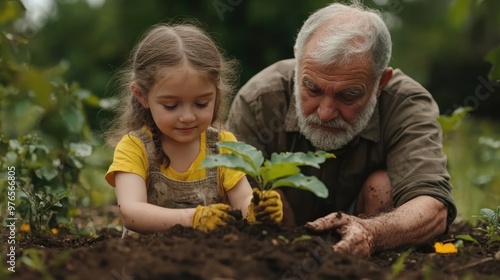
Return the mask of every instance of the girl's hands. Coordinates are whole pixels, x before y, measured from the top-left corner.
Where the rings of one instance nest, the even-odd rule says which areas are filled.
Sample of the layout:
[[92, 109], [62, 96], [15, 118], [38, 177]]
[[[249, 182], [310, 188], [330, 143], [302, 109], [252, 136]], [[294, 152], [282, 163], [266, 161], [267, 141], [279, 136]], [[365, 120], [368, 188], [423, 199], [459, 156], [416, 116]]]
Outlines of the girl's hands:
[[279, 193], [273, 190], [270, 190], [263, 192], [256, 188], [254, 188], [253, 191], [254, 198], [251, 202], [248, 208], [247, 221], [251, 223], [260, 222], [275, 224], [281, 223], [283, 216], [283, 204], [280, 197]]
[[[279, 193], [273, 190], [262, 192], [258, 189], [254, 187], [253, 192], [254, 197], [248, 207], [247, 220], [250, 223], [259, 223], [280, 224], [283, 218], [283, 204]], [[218, 227], [226, 226], [228, 223], [237, 221], [236, 219], [230, 212], [232, 209], [230, 205], [220, 203], [206, 206], [198, 206], [195, 210], [192, 224], [193, 228], [206, 232], [213, 230]]]
[[236, 218], [229, 213], [231, 211], [231, 207], [226, 204], [220, 203], [218, 204], [213, 204], [205, 206], [197, 206], [197, 207], [193, 216], [193, 228], [206, 232], [210, 231], [218, 227], [225, 226], [227, 225], [227, 223], [236, 221]]

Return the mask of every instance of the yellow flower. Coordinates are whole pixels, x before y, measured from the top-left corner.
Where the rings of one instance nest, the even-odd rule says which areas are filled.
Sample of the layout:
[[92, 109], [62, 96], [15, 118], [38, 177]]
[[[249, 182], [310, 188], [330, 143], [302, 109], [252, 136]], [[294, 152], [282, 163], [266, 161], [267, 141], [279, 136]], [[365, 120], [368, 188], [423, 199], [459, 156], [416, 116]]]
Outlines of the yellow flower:
[[54, 235], [57, 235], [58, 233], [58, 229], [56, 228], [52, 228], [51, 231]]
[[436, 253], [443, 254], [453, 254], [458, 252], [458, 250], [453, 243], [447, 243], [443, 244], [442, 242], [436, 242], [434, 245], [435, 251]]
[[29, 232], [30, 230], [30, 225], [25, 223], [20, 226], [20, 230], [24, 232]]

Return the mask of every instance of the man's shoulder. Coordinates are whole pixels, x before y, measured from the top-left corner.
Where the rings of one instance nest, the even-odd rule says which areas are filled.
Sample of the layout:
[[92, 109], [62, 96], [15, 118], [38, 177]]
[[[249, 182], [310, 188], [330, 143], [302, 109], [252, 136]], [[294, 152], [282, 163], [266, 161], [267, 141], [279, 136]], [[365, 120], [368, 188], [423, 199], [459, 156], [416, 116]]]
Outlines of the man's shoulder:
[[243, 95], [245, 99], [255, 99], [266, 94], [277, 93], [279, 94], [288, 93], [292, 84], [295, 65], [295, 59], [286, 59], [273, 63], [261, 71], [256, 74], [239, 90], [238, 94]]
[[401, 95], [406, 96], [416, 94], [423, 94], [421, 93], [429, 94], [429, 92], [418, 82], [406, 74], [400, 69], [394, 69], [392, 77], [384, 89], [389, 95], [394, 96], [398, 95], [402, 97]]
[[286, 60], [281, 60], [274, 63], [268, 66], [259, 72], [250, 79], [247, 84], [250, 83], [257, 83], [261, 81], [275, 81], [280, 79], [284, 79], [288, 80], [293, 78], [293, 73], [295, 66], [296, 59], [284, 59]]
[[432, 96], [426, 88], [399, 69], [394, 69], [393, 76], [384, 89], [379, 99], [379, 107], [382, 113], [381, 115], [384, 116], [382, 121], [392, 122], [396, 124], [400, 123], [402, 119], [410, 116], [425, 115], [433, 118], [439, 111], [437, 104]]

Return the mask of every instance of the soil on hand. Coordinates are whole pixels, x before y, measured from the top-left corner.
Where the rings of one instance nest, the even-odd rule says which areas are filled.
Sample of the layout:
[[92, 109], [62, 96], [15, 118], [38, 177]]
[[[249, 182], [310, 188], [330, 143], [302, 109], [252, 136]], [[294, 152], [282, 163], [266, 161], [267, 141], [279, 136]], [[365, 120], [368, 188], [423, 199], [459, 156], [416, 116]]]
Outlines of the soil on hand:
[[[500, 279], [500, 242], [487, 247], [487, 238], [483, 232], [476, 230], [467, 223], [459, 222], [452, 225], [448, 234], [438, 240], [455, 242], [456, 234], [469, 234], [481, 243], [465, 242], [457, 254], [440, 255], [434, 252], [433, 243], [426, 244], [412, 249], [406, 258], [402, 257], [408, 248], [377, 253], [368, 259], [332, 252], [331, 245], [338, 241], [339, 236], [334, 232], [329, 232], [319, 235], [312, 234], [301, 227], [291, 228], [263, 225], [248, 225], [244, 221], [207, 233], [179, 226], [174, 227], [164, 233], [145, 236], [134, 236], [121, 239], [119, 231], [112, 229], [102, 230], [96, 238], [60, 234], [56, 236], [31, 239], [22, 238], [16, 264], [16, 272], [9, 274], [11, 279], [211, 279], [408, 279]], [[25, 253], [35, 248], [45, 265], [40, 268], [29, 267], [27, 259], [34, 257]], [[396, 264], [403, 260], [404, 266]]]

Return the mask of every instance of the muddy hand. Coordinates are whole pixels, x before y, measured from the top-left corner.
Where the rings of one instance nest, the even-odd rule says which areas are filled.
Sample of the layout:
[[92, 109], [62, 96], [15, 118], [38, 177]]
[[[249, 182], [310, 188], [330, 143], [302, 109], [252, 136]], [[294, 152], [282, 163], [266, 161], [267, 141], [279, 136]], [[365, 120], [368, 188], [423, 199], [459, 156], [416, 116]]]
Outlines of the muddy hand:
[[252, 223], [256, 222], [260, 222], [278, 224], [282, 222], [283, 216], [283, 205], [279, 193], [273, 190], [270, 190], [263, 192], [256, 188], [253, 189], [254, 197], [257, 197], [257, 203], [253, 199], [248, 209], [247, 220]]
[[369, 257], [373, 249], [373, 236], [368, 227], [368, 220], [364, 220], [360, 218], [342, 213], [343, 212], [336, 212], [308, 223], [304, 226], [307, 228], [314, 231], [319, 232], [331, 230], [336, 230], [341, 234], [342, 239], [332, 247], [335, 252], [339, 252], [346, 253], [363, 257]]
[[229, 205], [220, 203], [222, 204], [213, 204], [206, 206], [199, 206], [197, 207], [193, 216], [193, 228], [206, 232], [222, 226], [226, 226], [228, 222], [237, 220], [228, 212], [232, 209]]

